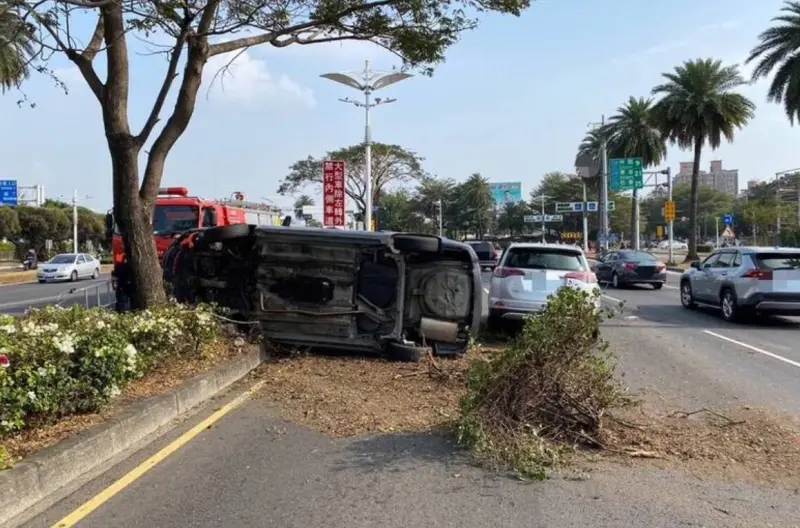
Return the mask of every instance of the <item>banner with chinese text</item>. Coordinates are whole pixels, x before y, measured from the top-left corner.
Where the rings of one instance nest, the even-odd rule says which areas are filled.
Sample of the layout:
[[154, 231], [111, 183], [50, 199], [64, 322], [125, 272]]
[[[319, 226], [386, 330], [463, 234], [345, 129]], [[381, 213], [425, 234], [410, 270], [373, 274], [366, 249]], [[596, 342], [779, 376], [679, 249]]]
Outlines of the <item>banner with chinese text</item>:
[[325, 226], [344, 227], [345, 223], [345, 165], [344, 161], [327, 160], [323, 162], [323, 189], [324, 211], [323, 218]]

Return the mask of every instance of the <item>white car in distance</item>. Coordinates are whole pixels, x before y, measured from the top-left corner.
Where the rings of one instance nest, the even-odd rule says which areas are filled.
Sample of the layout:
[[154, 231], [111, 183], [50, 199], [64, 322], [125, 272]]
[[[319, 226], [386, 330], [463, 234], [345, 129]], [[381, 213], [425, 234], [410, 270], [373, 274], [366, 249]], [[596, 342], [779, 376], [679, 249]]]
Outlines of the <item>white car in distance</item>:
[[600, 287], [581, 248], [576, 246], [550, 244], [519, 243], [508, 246], [492, 275], [489, 296], [489, 326], [497, 326], [502, 321], [521, 320], [526, 316], [543, 311], [548, 303], [548, 298], [564, 287], [573, 288], [587, 293], [598, 310], [600, 306]]
[[37, 278], [39, 283], [62, 281], [76, 281], [80, 279], [87, 278], [95, 279], [99, 277], [100, 273], [100, 262], [90, 255], [81, 253], [67, 253], [56, 255], [44, 264], [40, 264], [37, 273]]

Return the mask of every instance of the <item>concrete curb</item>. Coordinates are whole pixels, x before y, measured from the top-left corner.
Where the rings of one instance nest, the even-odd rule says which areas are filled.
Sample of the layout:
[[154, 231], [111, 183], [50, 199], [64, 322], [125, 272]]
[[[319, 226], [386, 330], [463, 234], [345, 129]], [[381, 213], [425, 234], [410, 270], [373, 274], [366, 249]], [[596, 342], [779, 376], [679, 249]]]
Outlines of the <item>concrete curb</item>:
[[30, 456], [9, 470], [0, 471], [0, 497], [6, 498], [0, 502], [0, 526], [13, 526], [26, 520], [21, 518], [23, 513], [44, 501], [51, 505], [71, 493], [70, 485], [76, 480], [101, 468], [110, 461], [193, 407], [213, 397], [260, 365], [264, 358], [264, 346], [258, 350], [244, 354], [210, 371], [192, 378], [165, 394], [151, 397], [128, 406], [108, 422], [96, 426]]

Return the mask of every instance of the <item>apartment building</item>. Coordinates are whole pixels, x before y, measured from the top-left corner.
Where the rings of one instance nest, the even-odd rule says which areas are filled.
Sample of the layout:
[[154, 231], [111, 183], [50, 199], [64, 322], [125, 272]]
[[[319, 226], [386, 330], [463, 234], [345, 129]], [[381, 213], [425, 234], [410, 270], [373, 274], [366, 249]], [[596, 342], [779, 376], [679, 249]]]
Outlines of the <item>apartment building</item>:
[[[739, 182], [738, 169], [724, 169], [722, 165], [722, 160], [714, 160], [710, 162], [710, 171], [699, 170], [699, 184], [712, 188], [718, 191], [730, 194], [736, 196], [739, 190]], [[694, 165], [693, 162], [681, 162], [678, 173], [673, 177], [673, 185], [690, 184]]]

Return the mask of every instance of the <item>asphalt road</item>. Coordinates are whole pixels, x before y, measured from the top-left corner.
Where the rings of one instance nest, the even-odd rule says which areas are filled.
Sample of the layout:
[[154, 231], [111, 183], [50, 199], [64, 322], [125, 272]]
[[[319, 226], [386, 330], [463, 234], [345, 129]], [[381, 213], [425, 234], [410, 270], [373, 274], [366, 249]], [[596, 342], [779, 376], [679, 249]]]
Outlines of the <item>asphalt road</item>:
[[[34, 283], [4, 286], [0, 286], [0, 313], [19, 315], [30, 307], [41, 308], [48, 305], [60, 303], [65, 307], [78, 303], [86, 303], [87, 292], [89, 306], [96, 306], [98, 302], [97, 294], [99, 289], [101, 304], [113, 302], [113, 297], [108, 286], [104, 286], [110, 281], [110, 274], [106, 273], [95, 280], [83, 280], [73, 283], [69, 282], [57, 283]], [[69, 292], [75, 290], [73, 294]]]
[[[599, 465], [589, 478], [559, 477], [544, 483], [524, 483], [476, 469], [443, 437], [433, 434], [388, 435], [335, 441], [279, 419], [268, 399], [255, 397], [245, 403], [100, 505], [77, 525], [88, 528], [189, 527], [270, 527], [381, 528], [502, 526], [512, 528], [601, 526], [605, 528], [697, 526], [794, 526], [800, 518], [800, 503], [795, 492], [740, 483], [732, 484], [654, 468]], [[670, 274], [668, 286], [658, 292], [646, 287], [604, 291], [604, 302], [621, 307], [619, 314], [604, 324], [603, 334], [620, 360], [620, 372], [633, 390], [646, 389], [688, 409], [727, 403], [764, 406], [800, 417], [800, 347], [790, 345], [800, 329], [798, 320], [782, 318], [747, 326], [724, 323], [715, 312], [684, 310], [678, 301], [677, 274]], [[29, 523], [27, 527], [49, 527], [125, 475], [246, 388], [249, 381], [208, 406]]]

